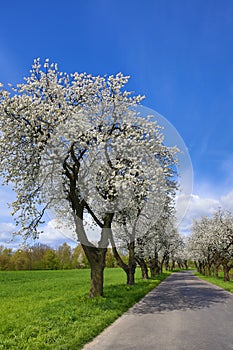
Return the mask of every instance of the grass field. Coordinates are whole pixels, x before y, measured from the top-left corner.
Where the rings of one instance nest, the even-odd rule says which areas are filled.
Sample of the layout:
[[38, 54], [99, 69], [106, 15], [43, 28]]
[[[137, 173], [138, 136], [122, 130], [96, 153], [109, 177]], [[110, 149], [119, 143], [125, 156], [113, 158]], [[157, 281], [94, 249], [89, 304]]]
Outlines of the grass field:
[[81, 349], [83, 345], [92, 339], [130, 307], [164, 279], [169, 273], [164, 274], [153, 280], [141, 281], [139, 269], [136, 274], [136, 285], [132, 287], [125, 285], [125, 274], [120, 268], [105, 269], [105, 298], [88, 299], [90, 270], [37, 271], [24, 271], [0, 272], [0, 294], [1, 302], [0, 325], [0, 349], [35, 350], [56, 349], [63, 350]]
[[224, 289], [233, 293], [233, 280], [232, 280], [228, 282], [224, 282], [223, 277], [223, 273], [220, 272], [218, 278], [212, 277], [214, 276], [209, 277], [201, 274], [197, 272], [196, 271], [195, 275], [204, 280], [211, 283], [216, 285]]

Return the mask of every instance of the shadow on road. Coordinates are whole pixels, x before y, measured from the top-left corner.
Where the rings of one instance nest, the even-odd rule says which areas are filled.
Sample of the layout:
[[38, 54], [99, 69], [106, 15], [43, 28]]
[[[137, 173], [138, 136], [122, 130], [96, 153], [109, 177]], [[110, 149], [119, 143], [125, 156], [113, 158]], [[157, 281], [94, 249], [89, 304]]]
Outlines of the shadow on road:
[[161, 313], [176, 310], [192, 310], [210, 307], [213, 303], [224, 303], [228, 298], [232, 298], [225, 291], [210, 285], [200, 280], [191, 273], [189, 271], [184, 273], [174, 273], [143, 299], [134, 307], [127, 312], [129, 314], [150, 314], [157, 312]]

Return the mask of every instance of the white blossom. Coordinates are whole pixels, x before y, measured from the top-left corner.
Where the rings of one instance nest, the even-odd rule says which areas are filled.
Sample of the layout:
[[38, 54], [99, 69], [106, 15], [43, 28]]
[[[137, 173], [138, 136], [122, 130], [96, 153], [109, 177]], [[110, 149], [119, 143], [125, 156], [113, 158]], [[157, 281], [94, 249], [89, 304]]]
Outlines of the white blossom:
[[[76, 228], [77, 238], [84, 244], [90, 244], [83, 225], [83, 212], [91, 215], [96, 224], [104, 227], [110, 213], [120, 217], [122, 212], [126, 213], [130, 224], [135, 220], [135, 214], [140, 208], [141, 212], [139, 226], [142, 227], [145, 220], [146, 213], [151, 211], [151, 217], [147, 224], [148, 228], [157, 220], [157, 212], [162, 212], [166, 196], [173, 196], [176, 186], [176, 175], [174, 169], [177, 147], [166, 147], [163, 143], [164, 138], [159, 126], [150, 118], [146, 119], [137, 114], [135, 107], [143, 100], [144, 96], [136, 95], [123, 89], [129, 78], [121, 73], [109, 77], [93, 76], [89, 74], [76, 72], [71, 74], [60, 72], [57, 65], [46, 59], [43, 65], [39, 58], [34, 60], [29, 76], [11, 92], [3, 89], [0, 92], [0, 146], [1, 150], [0, 161], [0, 174], [7, 185], [11, 181], [17, 194], [17, 200], [11, 205], [19, 227], [19, 234], [38, 236], [38, 225], [42, 222], [45, 210], [52, 209], [61, 220]], [[100, 237], [101, 244], [108, 244], [108, 238]], [[150, 206], [155, 206], [152, 211]]]

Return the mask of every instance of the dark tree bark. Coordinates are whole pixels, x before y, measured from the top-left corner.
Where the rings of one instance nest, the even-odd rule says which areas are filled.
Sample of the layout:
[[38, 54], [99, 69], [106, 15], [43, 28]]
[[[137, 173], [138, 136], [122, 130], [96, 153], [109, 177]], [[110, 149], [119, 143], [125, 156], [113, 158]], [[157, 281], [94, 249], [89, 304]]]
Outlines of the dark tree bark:
[[142, 258], [137, 257], [136, 260], [140, 266], [142, 275], [142, 279], [147, 280], [149, 278], [148, 273], [148, 268], [145, 260]]
[[155, 268], [153, 264], [151, 264], [149, 265], [150, 271], [150, 277], [153, 278], [154, 278], [156, 274], [155, 273]]
[[125, 271], [127, 278], [127, 284], [130, 285], [134, 285], [135, 281], [136, 260], [135, 255], [135, 243], [134, 241], [129, 243], [128, 247], [129, 253], [129, 259], [128, 264], [124, 263], [119, 254], [112, 238], [111, 242], [113, 247], [112, 248], [113, 254], [117, 262], [118, 266], [119, 266]]
[[84, 245], [82, 245], [84, 251], [87, 257], [91, 270], [91, 275], [90, 286], [89, 297], [92, 298], [98, 296], [103, 296], [103, 286], [104, 278], [105, 258], [107, 252], [107, 248], [100, 248]]
[[155, 247], [154, 253], [154, 257], [149, 259], [148, 264], [150, 270], [150, 274], [151, 278], [154, 278], [155, 276], [160, 274], [161, 272], [162, 274], [161, 270], [161, 266], [159, 264], [159, 256], [156, 248]]
[[225, 262], [221, 265], [223, 265], [224, 279], [225, 282], [230, 281], [229, 270], [230, 272], [231, 267], [230, 265], [230, 268], [226, 262]]
[[127, 277], [127, 285], [134, 285], [135, 283], [135, 274], [136, 264], [134, 268], [134, 266], [132, 266], [126, 271]]
[[217, 278], [219, 277], [218, 272], [219, 266], [220, 265], [215, 263], [213, 266], [214, 270], [214, 277]]
[[87, 238], [83, 224], [83, 216], [85, 205], [84, 201], [80, 202], [73, 194], [72, 201], [74, 212], [74, 217], [76, 226], [76, 230], [78, 238], [81, 243], [82, 247], [87, 258], [90, 266], [91, 271], [91, 275], [89, 297], [91, 298], [101, 296], [101, 298], [104, 294], [103, 292], [104, 276], [105, 260], [107, 251], [108, 241], [109, 232], [111, 232], [111, 224], [113, 219], [114, 213], [106, 213], [103, 222], [104, 223], [98, 222], [98, 224], [101, 228], [101, 238], [99, 242], [97, 247], [90, 242]]
[[[162, 274], [163, 271], [163, 267], [166, 261], [169, 261], [169, 256], [167, 252], [166, 253], [165, 252], [161, 261], [161, 265], [160, 270]], [[166, 266], [165, 267], [166, 269]]]
[[169, 262], [169, 258], [168, 256], [165, 260], [165, 268], [168, 272], [170, 269]]
[[[105, 261], [107, 250], [108, 238], [109, 230], [111, 230], [111, 225], [114, 214], [108, 212], [105, 216], [101, 234], [101, 239], [98, 243], [98, 247], [96, 247], [89, 242], [85, 243], [87, 244], [82, 243], [82, 247], [88, 260], [91, 270], [91, 276], [89, 296], [92, 298], [98, 296], [103, 296], [103, 289]], [[80, 222], [78, 230], [79, 232], [79, 236], [81, 236], [84, 229]]]
[[199, 260], [198, 263], [198, 271], [199, 273], [204, 275], [204, 266], [203, 262]]
[[206, 273], [209, 278], [211, 275], [211, 264], [209, 263], [207, 263], [206, 268]]
[[188, 261], [186, 260], [184, 260], [185, 269], [188, 270]]
[[182, 265], [180, 261], [178, 261], [177, 264], [179, 269], [183, 268], [182, 267]]
[[131, 242], [130, 242], [128, 246], [129, 254], [129, 262], [128, 264], [129, 270], [127, 274], [127, 284], [132, 285], [134, 285], [135, 281], [135, 273], [136, 267], [135, 250], [135, 242], [133, 241]]
[[149, 258], [148, 266], [149, 266], [151, 278], [154, 278], [155, 276], [160, 274], [161, 272], [162, 274], [161, 267], [159, 264], [158, 256], [154, 257], [156, 258], [150, 259]]

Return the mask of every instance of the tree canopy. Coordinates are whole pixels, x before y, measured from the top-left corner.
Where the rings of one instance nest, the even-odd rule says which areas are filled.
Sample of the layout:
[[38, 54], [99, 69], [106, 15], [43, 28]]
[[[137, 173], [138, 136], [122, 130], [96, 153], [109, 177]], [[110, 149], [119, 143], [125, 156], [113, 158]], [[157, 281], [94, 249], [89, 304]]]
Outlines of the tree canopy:
[[[57, 65], [46, 60], [43, 67], [39, 59], [35, 59], [29, 77], [25, 78], [25, 82], [14, 87], [9, 91], [2, 86], [0, 94], [1, 101], [0, 106], [0, 173], [6, 184], [11, 183], [18, 196], [13, 203], [13, 215], [17, 218], [16, 222], [19, 227], [18, 233], [26, 237], [38, 237], [44, 214], [47, 209], [53, 209], [57, 217], [62, 223], [73, 228], [88, 258], [92, 271], [92, 276], [102, 274], [107, 247], [110, 241], [114, 245], [112, 222], [123, 222], [124, 226], [145, 220], [152, 226], [167, 208], [166, 204], [169, 197], [172, 203], [176, 187], [176, 159], [177, 147], [166, 147], [161, 129], [156, 122], [149, 117], [144, 119], [137, 113], [137, 107], [144, 97], [122, 90], [129, 78], [120, 73], [110, 77], [93, 76], [89, 74], [76, 72], [71, 74], [60, 72]], [[100, 229], [100, 236], [97, 246], [91, 242], [85, 229], [85, 221], [88, 216]], [[132, 230], [128, 237], [131, 242], [137, 237]], [[101, 265], [99, 273], [93, 271]], [[101, 290], [92, 294], [102, 294]], [[141, 235], [145, 233], [141, 226]]]

